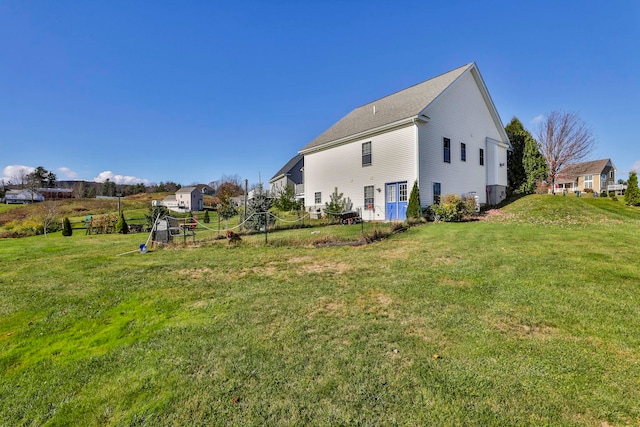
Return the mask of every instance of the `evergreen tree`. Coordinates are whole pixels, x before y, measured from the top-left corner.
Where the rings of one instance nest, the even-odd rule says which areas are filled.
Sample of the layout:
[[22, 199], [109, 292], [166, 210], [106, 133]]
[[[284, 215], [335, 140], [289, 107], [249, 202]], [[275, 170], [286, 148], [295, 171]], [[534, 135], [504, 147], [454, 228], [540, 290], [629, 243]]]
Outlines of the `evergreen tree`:
[[330, 201], [325, 203], [324, 214], [333, 221], [337, 220], [340, 216], [341, 213], [345, 210], [346, 202], [343, 197], [343, 193], [338, 193], [338, 189], [336, 186], [333, 193], [330, 196]]
[[508, 182], [508, 193], [513, 193], [517, 192], [526, 180], [526, 174], [523, 163], [523, 158], [525, 149], [526, 139], [532, 137], [525, 129], [520, 120], [514, 116], [505, 128], [505, 130], [514, 150], [508, 152], [508, 168], [507, 172]]
[[116, 232], [122, 234], [127, 234], [128, 232], [128, 225], [124, 217], [124, 213], [122, 211], [118, 220], [116, 224]]
[[271, 225], [272, 221], [271, 216], [267, 213], [274, 203], [268, 196], [261, 183], [254, 188], [253, 193], [253, 197], [247, 202], [247, 219], [245, 223], [245, 228], [256, 230], [262, 230], [267, 226]]
[[638, 186], [638, 177], [635, 171], [630, 172], [626, 190], [624, 196], [625, 204], [631, 206], [640, 206], [640, 190]]
[[209, 210], [205, 210], [203, 221], [205, 224], [209, 224], [210, 222]]
[[273, 202], [273, 206], [282, 211], [292, 211], [300, 209], [300, 204], [295, 199], [295, 194], [294, 189], [290, 186], [285, 186], [279, 190], [277, 196]]
[[407, 209], [406, 213], [407, 219], [412, 218], [416, 218], [416, 219], [421, 217], [421, 211], [419, 190], [417, 182], [415, 180], [411, 191]]
[[67, 218], [69, 217], [65, 217], [63, 221], [63, 228], [62, 235], [67, 237], [72, 235], [72, 227], [69, 219]]
[[539, 148], [538, 144], [530, 134], [528, 139], [526, 137], [523, 159], [523, 166], [525, 171], [526, 179], [519, 189], [521, 193], [529, 194], [535, 192], [536, 184], [546, 179], [548, 172], [548, 166], [546, 161]]

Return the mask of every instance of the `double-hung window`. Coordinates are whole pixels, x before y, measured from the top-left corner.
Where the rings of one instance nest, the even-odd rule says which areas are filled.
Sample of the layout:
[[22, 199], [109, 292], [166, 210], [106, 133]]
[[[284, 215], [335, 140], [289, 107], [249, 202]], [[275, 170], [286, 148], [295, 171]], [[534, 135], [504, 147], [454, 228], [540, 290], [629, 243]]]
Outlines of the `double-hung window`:
[[449, 163], [451, 162], [451, 148], [450, 139], [448, 138], [443, 138], [443, 156], [444, 162]]
[[441, 191], [441, 183], [437, 182], [433, 182], [433, 204], [438, 204], [440, 203]]
[[585, 175], [584, 178], [584, 188], [587, 189], [587, 188], [592, 189], [593, 187], [593, 175]]
[[371, 141], [362, 143], [362, 166], [368, 166], [372, 164], [372, 156]]
[[364, 209], [366, 210], [373, 209], [374, 207], [374, 187], [375, 186], [371, 185], [369, 186], [365, 186], [364, 189]]
[[461, 161], [466, 162], [466, 144], [464, 143], [460, 143], [461, 155]]
[[321, 204], [321, 192], [315, 192], [315, 204]]

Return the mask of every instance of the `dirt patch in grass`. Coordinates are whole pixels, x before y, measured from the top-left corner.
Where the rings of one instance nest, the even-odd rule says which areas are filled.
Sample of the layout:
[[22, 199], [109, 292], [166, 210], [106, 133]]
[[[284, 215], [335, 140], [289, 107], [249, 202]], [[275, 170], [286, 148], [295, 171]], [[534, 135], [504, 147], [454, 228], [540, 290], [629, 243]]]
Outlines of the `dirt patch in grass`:
[[516, 319], [511, 317], [499, 318], [494, 318], [487, 315], [483, 318], [489, 325], [498, 330], [507, 334], [521, 338], [534, 338], [538, 339], [543, 338], [547, 338], [558, 334], [557, 328], [542, 324], [523, 324]]
[[313, 273], [333, 273], [342, 274], [349, 270], [350, 266], [346, 263], [340, 262], [316, 261], [316, 262], [304, 264], [298, 274]]
[[309, 310], [306, 316], [308, 320], [315, 317], [320, 314], [327, 316], [342, 317], [345, 315], [345, 302], [338, 300], [332, 300], [325, 298], [323, 298], [318, 301], [318, 305]]
[[201, 268], [193, 269], [181, 269], [176, 271], [176, 274], [180, 276], [186, 277], [193, 280], [198, 280], [202, 279], [206, 276], [210, 276], [213, 272], [210, 268], [206, 267]]

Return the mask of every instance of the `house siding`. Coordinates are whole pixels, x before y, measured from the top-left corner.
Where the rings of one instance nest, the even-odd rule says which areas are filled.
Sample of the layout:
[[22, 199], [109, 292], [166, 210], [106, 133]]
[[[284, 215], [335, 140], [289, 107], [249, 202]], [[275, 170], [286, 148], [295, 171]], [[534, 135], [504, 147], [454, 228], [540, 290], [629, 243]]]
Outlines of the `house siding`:
[[[406, 181], [410, 187], [416, 178], [415, 125], [410, 124], [401, 128], [368, 137], [355, 140], [339, 146], [305, 155], [305, 207], [312, 212], [324, 208], [324, 203], [329, 201], [336, 187], [350, 205], [351, 209], [362, 209], [362, 215], [364, 220], [384, 220], [386, 216], [385, 207], [385, 184]], [[364, 186], [374, 185], [374, 210], [364, 210]], [[371, 141], [372, 157], [372, 165], [362, 167], [362, 143]], [[322, 204], [316, 204], [313, 197], [316, 192], [322, 192]]]
[[[506, 162], [507, 152], [505, 147], [488, 142], [487, 137], [500, 142], [501, 138], [482, 95], [471, 73], [467, 73], [428, 108], [426, 112], [430, 119], [428, 123], [419, 125], [420, 177], [419, 185], [422, 205], [427, 206], [433, 203], [433, 182], [441, 183], [441, 194], [464, 194], [475, 191], [481, 203], [487, 203], [486, 185], [494, 185], [507, 186]], [[443, 138], [449, 138], [451, 142], [451, 163], [443, 162]], [[460, 143], [466, 144], [466, 161], [460, 161]], [[480, 166], [479, 159], [480, 148], [484, 150], [484, 166]]]

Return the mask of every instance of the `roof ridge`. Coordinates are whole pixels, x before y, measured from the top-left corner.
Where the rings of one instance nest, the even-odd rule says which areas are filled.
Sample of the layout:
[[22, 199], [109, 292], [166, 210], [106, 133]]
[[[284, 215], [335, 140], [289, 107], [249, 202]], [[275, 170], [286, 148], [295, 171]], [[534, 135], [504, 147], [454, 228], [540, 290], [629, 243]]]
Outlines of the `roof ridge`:
[[437, 79], [451, 73], [453, 73], [461, 69], [471, 67], [476, 62], [472, 62], [456, 68], [442, 73], [438, 75], [422, 81], [418, 83], [412, 85], [376, 99], [376, 100], [368, 102], [359, 106], [353, 109], [358, 109], [367, 106], [384, 99], [393, 96], [402, 92], [407, 91], [430, 81]]

